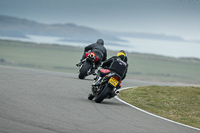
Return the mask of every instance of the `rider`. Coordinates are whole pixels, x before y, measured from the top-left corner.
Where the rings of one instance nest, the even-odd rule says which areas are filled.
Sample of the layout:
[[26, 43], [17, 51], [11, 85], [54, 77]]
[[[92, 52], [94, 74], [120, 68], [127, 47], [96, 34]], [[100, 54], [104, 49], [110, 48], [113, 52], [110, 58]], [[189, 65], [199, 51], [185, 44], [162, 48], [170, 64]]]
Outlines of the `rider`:
[[105, 47], [104, 48], [104, 43], [103, 39], [98, 39], [96, 42], [96, 43], [91, 44], [85, 47], [84, 52], [84, 53], [81, 60], [80, 59], [80, 63], [76, 64], [76, 66], [80, 66], [82, 63], [82, 62], [86, 57], [86, 51], [87, 53], [90, 49], [91, 51], [91, 52], [95, 53], [96, 57], [97, 55], [98, 60], [99, 61], [95, 62], [95, 69], [93, 70], [93, 74], [94, 72], [101, 64], [101, 62], [106, 60], [107, 58], [107, 51]]
[[[120, 50], [117, 54], [117, 56], [114, 56], [110, 58], [104, 62], [102, 62], [104, 63], [100, 66], [105, 69], [110, 69], [108, 70], [113, 71], [120, 75], [122, 78], [122, 80], [125, 79], [126, 75], [128, 69], [127, 56], [126, 52], [124, 50]], [[99, 85], [100, 81], [102, 78], [101, 76], [98, 80], [97, 78], [95, 83], [93, 83], [93, 86]], [[117, 94], [113, 94], [114, 97]], [[117, 88], [118, 89], [121, 87]]]
[[110, 70], [115, 72], [121, 76], [123, 80], [126, 76], [127, 70], [128, 70], [127, 55], [125, 51], [124, 50], [120, 50], [117, 54], [117, 56], [114, 56], [110, 58], [104, 62], [103, 63], [101, 66], [102, 68], [106, 68]]

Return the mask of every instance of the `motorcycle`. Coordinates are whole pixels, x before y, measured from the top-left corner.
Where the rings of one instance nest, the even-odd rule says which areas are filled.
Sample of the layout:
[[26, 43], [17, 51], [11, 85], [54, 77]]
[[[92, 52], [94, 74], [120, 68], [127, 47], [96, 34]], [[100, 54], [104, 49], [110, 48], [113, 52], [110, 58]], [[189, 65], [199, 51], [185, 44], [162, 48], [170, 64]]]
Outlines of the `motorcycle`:
[[95, 62], [99, 61], [98, 60], [97, 55], [96, 57], [95, 53], [91, 52], [87, 52], [86, 54], [86, 58], [84, 60], [83, 59], [81, 64], [80, 66], [79, 73], [79, 77], [78, 75], [79, 79], [83, 79], [87, 76], [93, 74], [95, 67]]
[[91, 100], [94, 98], [94, 100], [96, 103], [100, 103], [105, 99], [110, 99], [117, 95], [120, 92], [116, 90], [121, 87], [121, 85], [122, 77], [116, 73], [111, 71], [107, 69], [100, 69], [98, 72], [98, 74], [95, 79], [92, 85], [92, 92], [88, 95], [88, 99]]

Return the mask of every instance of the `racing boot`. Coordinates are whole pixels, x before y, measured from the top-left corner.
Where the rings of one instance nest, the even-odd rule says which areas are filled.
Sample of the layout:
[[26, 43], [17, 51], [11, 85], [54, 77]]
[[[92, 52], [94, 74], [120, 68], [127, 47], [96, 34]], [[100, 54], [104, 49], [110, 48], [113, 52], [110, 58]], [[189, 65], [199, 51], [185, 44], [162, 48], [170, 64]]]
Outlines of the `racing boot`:
[[78, 67], [81, 66], [82, 62], [79, 63], [75, 65]]
[[81, 59], [79, 63], [75, 65], [78, 67], [80, 67], [82, 65], [83, 61], [83, 59]]
[[92, 100], [95, 96], [94, 97], [93, 92], [91, 92], [90, 94], [89, 92], [88, 99], [88, 100]]

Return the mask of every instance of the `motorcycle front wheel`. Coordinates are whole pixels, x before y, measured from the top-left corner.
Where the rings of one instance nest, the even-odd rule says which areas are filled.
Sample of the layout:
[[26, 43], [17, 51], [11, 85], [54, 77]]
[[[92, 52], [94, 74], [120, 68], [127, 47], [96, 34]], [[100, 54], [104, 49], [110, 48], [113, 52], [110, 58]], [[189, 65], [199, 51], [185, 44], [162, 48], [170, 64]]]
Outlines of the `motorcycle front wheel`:
[[97, 103], [100, 103], [108, 96], [112, 89], [112, 87], [108, 84], [106, 84], [106, 85], [102, 91], [100, 93], [95, 99], [96, 104]]

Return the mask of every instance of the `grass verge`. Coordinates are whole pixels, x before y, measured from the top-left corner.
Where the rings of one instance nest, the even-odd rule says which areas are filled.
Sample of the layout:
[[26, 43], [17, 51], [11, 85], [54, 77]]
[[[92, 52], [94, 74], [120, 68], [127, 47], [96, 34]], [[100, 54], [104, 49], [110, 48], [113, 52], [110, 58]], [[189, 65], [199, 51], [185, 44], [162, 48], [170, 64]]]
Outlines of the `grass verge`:
[[132, 88], [120, 91], [119, 97], [123, 100], [129, 103], [142, 109], [152, 113], [174, 121], [178, 122], [195, 127], [200, 128], [200, 87], [193, 87], [165, 86], [144, 86], [140, 87]]

